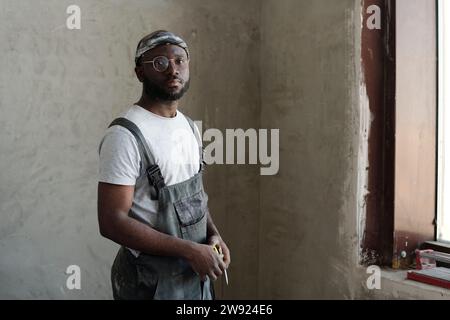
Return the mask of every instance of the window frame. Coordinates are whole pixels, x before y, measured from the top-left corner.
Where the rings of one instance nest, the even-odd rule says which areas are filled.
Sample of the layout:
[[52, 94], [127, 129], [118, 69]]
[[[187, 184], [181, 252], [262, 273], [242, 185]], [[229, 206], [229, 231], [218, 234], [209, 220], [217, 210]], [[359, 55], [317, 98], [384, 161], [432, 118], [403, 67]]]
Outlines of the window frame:
[[[414, 261], [414, 252], [416, 248], [429, 248], [440, 251], [450, 253], [450, 245], [437, 241], [437, 216], [438, 124], [438, 64], [437, 18], [438, 0], [431, 2], [396, 0], [363, 0], [363, 21], [361, 39], [361, 53], [362, 67], [372, 121], [368, 140], [367, 194], [365, 198], [365, 219], [360, 244], [360, 264], [377, 264], [402, 269], [410, 268]], [[401, 46], [405, 44], [399, 36], [404, 37], [406, 28], [400, 23], [408, 23], [407, 13], [416, 18], [413, 12], [420, 12], [427, 31], [421, 35], [426, 41], [428, 51], [421, 52], [427, 59], [418, 61], [427, 63], [421, 67], [428, 71], [425, 83], [428, 87], [425, 92], [426, 97], [415, 105], [420, 120], [423, 105], [427, 111], [426, 136], [426, 150], [431, 155], [427, 165], [415, 167], [420, 173], [413, 177], [409, 176], [404, 161], [399, 160], [407, 153], [417, 157], [412, 161], [419, 161], [420, 156], [418, 130], [413, 131], [413, 143], [405, 148], [405, 125], [402, 116], [409, 117], [406, 100], [407, 94], [399, 92], [406, 88], [415, 94], [415, 87], [422, 91], [421, 84], [405, 86], [401, 81], [415, 81], [405, 77], [407, 68], [418, 68], [415, 63], [405, 52]], [[382, 30], [368, 30], [365, 24], [367, 17], [367, 8], [374, 4], [380, 6], [382, 13]], [[419, 185], [425, 185], [425, 189], [404, 187], [406, 181], [413, 181]], [[401, 224], [406, 220], [411, 219], [411, 215], [423, 223]], [[405, 35], [413, 42], [419, 40], [414, 32]], [[434, 15], [433, 21], [423, 17], [424, 4], [429, 16]], [[399, 93], [403, 95], [403, 102], [398, 102]], [[401, 208], [400, 202], [407, 203], [407, 208]], [[426, 196], [417, 191], [426, 189]], [[416, 69], [415, 80], [420, 82]], [[408, 200], [419, 205], [408, 205]], [[399, 5], [403, 13], [399, 17]], [[432, 72], [426, 68], [437, 68]]]
[[[436, 215], [436, 232], [435, 234], [436, 242], [441, 243], [446, 247], [445, 244], [450, 244], [450, 235], [447, 239], [441, 238], [440, 234], [441, 234], [440, 230], [445, 208], [447, 208], [447, 215], [450, 215], [450, 201], [444, 204], [444, 199], [443, 195], [445, 191], [448, 191], [448, 188], [444, 188], [444, 164], [445, 160], [443, 152], [444, 152], [444, 140], [447, 133], [449, 139], [450, 137], [450, 132], [444, 133], [444, 122], [449, 123], [450, 125], [450, 114], [447, 114], [447, 119], [445, 119], [444, 109], [446, 104], [450, 105], [450, 96], [444, 92], [445, 83], [450, 84], [450, 70], [444, 71], [443, 67], [444, 52], [450, 53], [450, 44], [446, 44], [445, 48], [442, 44], [444, 41], [444, 35], [442, 31], [444, 28], [444, 13], [448, 14], [450, 19], [450, 5], [446, 4], [448, 11], [444, 12], [444, 1], [440, 0], [436, 0], [437, 14], [437, 50], [438, 54], [437, 63], [437, 81], [438, 85], [437, 102], [438, 109], [437, 114], [438, 123], [437, 142], [437, 172], [438, 170], [437, 179], [438, 179], [436, 188], [437, 192]], [[447, 181], [450, 182], [450, 173], [448, 173]], [[450, 29], [450, 24], [446, 26], [447, 30]], [[446, 217], [446, 221], [450, 221], [450, 217]], [[445, 144], [450, 145], [450, 141]], [[450, 158], [447, 162], [450, 162]]]

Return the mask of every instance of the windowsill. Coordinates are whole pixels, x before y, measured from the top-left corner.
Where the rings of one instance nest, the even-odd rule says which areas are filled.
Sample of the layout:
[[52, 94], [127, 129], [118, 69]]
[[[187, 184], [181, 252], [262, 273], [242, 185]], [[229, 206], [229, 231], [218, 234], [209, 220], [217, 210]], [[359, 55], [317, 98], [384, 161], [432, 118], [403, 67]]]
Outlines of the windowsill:
[[382, 287], [383, 290], [383, 283], [388, 287], [392, 287], [393, 294], [394, 298], [404, 299], [402, 292], [407, 292], [411, 294], [407, 295], [414, 299], [450, 299], [450, 290], [448, 289], [423, 283], [417, 281], [411, 280], [406, 279], [407, 270], [381, 269]]
[[427, 241], [422, 244], [421, 249], [430, 249], [441, 252], [446, 253], [450, 253], [450, 243], [439, 241]]

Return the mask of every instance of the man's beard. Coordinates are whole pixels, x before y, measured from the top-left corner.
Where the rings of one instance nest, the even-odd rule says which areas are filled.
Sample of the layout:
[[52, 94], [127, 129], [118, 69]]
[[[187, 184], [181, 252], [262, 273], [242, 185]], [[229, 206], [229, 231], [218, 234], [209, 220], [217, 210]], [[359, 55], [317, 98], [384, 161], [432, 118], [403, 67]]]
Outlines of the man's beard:
[[183, 86], [179, 92], [173, 93], [167, 91], [163, 88], [149, 79], [148, 77], [144, 77], [143, 86], [145, 92], [147, 96], [153, 99], [165, 101], [172, 101], [179, 100], [187, 91], [189, 89], [190, 79], [185, 82]]

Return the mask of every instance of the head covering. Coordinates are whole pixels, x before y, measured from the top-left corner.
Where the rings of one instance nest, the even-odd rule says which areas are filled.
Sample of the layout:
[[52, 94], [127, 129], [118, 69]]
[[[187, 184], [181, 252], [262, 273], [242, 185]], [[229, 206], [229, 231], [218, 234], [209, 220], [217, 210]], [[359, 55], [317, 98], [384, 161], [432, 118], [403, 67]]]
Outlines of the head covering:
[[158, 30], [148, 35], [141, 39], [137, 46], [135, 58], [135, 62], [137, 63], [138, 59], [146, 52], [160, 45], [165, 44], [171, 44], [179, 46], [185, 50], [188, 58], [189, 58], [189, 53], [187, 45], [185, 41], [180, 37], [170, 32], [163, 30]]

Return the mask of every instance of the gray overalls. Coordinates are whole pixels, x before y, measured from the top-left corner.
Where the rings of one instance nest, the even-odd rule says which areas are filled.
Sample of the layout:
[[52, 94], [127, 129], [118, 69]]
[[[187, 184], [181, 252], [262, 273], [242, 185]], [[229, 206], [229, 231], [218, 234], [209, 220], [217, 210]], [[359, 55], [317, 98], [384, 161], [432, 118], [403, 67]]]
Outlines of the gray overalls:
[[[214, 296], [212, 283], [209, 278], [203, 282], [190, 266], [188, 262], [182, 258], [158, 256], [141, 253], [137, 258], [125, 247], [121, 247], [112, 266], [111, 277], [114, 299], [130, 299], [211, 300]], [[152, 188], [151, 199], [158, 199], [159, 209], [155, 223], [151, 227], [159, 231], [170, 235], [199, 243], [206, 243], [208, 209], [207, 205], [208, 197], [204, 190], [202, 179], [203, 159], [202, 144], [194, 129], [194, 123], [190, 118], [186, 117], [198, 142], [200, 155], [200, 171], [188, 180], [169, 186], [165, 185], [161, 172], [156, 164], [145, 140], [137, 126], [126, 118], [119, 118], [113, 121], [110, 126], [119, 125], [128, 129], [135, 137], [138, 143], [142, 164]]]

